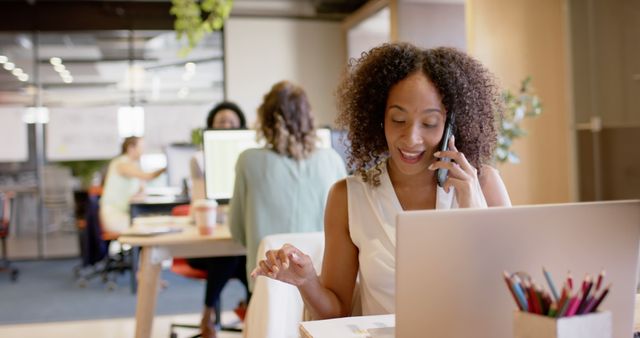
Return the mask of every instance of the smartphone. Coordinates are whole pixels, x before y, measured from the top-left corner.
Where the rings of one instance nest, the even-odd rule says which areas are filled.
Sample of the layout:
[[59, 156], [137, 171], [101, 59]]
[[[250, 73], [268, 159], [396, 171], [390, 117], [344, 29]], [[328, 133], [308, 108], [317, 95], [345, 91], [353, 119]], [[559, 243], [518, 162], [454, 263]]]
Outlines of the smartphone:
[[[449, 141], [454, 132], [455, 126], [455, 116], [452, 111], [447, 117], [445, 124], [445, 128], [444, 133], [439, 146], [439, 151], [447, 151]], [[443, 169], [441, 168], [436, 171], [437, 182], [440, 187], [443, 187], [448, 175], [448, 169]], [[452, 160], [446, 157], [440, 159], [440, 161], [449, 162]]]

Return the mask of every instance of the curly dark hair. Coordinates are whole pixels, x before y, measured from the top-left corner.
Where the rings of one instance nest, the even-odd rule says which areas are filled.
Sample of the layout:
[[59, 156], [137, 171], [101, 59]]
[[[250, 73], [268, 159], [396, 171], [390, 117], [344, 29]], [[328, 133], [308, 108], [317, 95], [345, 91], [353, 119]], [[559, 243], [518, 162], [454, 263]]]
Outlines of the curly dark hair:
[[207, 117], [206, 122], [206, 128], [212, 128], [215, 117], [217, 113], [223, 110], [230, 110], [234, 112], [239, 119], [240, 123], [239, 129], [247, 129], [246, 123], [246, 119], [244, 114], [240, 107], [236, 104], [232, 102], [228, 101], [223, 101], [212, 108]]
[[501, 116], [503, 109], [498, 89], [493, 76], [481, 63], [462, 52], [453, 48], [443, 47], [424, 50], [407, 43], [392, 43], [379, 46], [362, 55], [358, 60], [352, 60], [337, 90], [338, 111], [337, 124], [348, 129], [348, 138], [351, 144], [351, 151], [348, 157], [348, 162], [364, 180], [371, 183], [375, 186], [379, 185], [380, 169], [369, 174], [368, 170], [383, 162], [389, 155], [383, 126], [386, 103], [391, 87], [411, 74], [420, 71], [433, 82], [441, 95], [447, 114], [455, 112], [456, 118], [454, 135], [457, 149], [462, 152], [473, 166], [480, 172], [482, 164], [490, 162], [497, 140], [496, 116]]
[[306, 94], [303, 88], [287, 81], [282, 81], [273, 85], [270, 91], [265, 95], [262, 103], [258, 109], [258, 134], [260, 138], [265, 138], [269, 147], [279, 154], [298, 160], [308, 158], [315, 149], [317, 137], [310, 105]]

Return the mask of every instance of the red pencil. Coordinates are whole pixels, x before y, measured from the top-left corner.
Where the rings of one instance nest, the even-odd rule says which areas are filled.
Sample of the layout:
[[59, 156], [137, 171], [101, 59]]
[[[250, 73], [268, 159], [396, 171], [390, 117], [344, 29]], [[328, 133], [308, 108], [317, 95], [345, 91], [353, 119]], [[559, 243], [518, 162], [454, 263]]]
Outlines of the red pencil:
[[532, 306], [533, 304], [534, 313], [540, 314], [544, 313], [542, 312], [543, 310], [542, 305], [540, 301], [540, 299], [536, 292], [534, 287], [532, 283], [528, 289], [530, 294], [531, 302]]
[[596, 312], [597, 310], [597, 309], [604, 299], [608, 293], [611, 285], [610, 283], [603, 291], [601, 295], [600, 295], [590, 311], [592, 312]]
[[580, 303], [581, 295], [581, 293], [578, 293], [577, 295], [572, 298], [567, 311], [566, 312], [566, 316], [569, 317], [575, 314], [577, 310]]
[[556, 317], [561, 317], [566, 313], [568, 306], [569, 301], [570, 303], [571, 296], [570, 298], [570, 293], [566, 291], [568, 287], [563, 288], [563, 290], [562, 297], [558, 303]]
[[605, 275], [605, 271], [603, 268], [600, 273], [597, 280], [596, 287], [595, 291], [599, 291], [600, 288], [604, 277]]
[[570, 290], [573, 290], [573, 281], [571, 276], [571, 272], [569, 270], [568, 272], [567, 283], [569, 287]]

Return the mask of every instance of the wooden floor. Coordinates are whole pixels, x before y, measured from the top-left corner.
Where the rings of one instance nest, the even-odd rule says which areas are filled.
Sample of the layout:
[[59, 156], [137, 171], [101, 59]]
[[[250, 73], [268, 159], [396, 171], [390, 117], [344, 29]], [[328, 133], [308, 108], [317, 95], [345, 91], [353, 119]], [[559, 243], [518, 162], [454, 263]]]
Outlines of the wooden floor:
[[[133, 318], [127, 318], [123, 319], [115, 319], [83, 321], [28, 324], [14, 325], [6, 325], [0, 326], [0, 337], [5, 338], [39, 338], [43, 337], [52, 338], [90, 337], [95, 338], [123, 338], [134, 337], [135, 322]], [[152, 338], [169, 338], [169, 329], [171, 323], [199, 323], [199, 318], [200, 314], [187, 314], [189, 315], [157, 316], [154, 321], [153, 332]], [[242, 333], [226, 332], [220, 332], [217, 338], [238, 338], [242, 337]], [[186, 330], [182, 331], [177, 331], [180, 338], [192, 336], [198, 332], [194, 330]], [[227, 316], [236, 316], [231, 312], [222, 314], [223, 323]]]

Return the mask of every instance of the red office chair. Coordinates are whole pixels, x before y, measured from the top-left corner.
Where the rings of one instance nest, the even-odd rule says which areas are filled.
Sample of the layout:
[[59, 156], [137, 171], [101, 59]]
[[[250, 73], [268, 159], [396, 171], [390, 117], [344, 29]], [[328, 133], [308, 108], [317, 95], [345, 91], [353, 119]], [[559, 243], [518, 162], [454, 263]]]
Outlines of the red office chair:
[[5, 193], [0, 193], [0, 202], [1, 206], [0, 215], [0, 241], [2, 245], [2, 257], [0, 260], [0, 271], [9, 273], [12, 282], [17, 281], [19, 271], [11, 265], [11, 263], [8, 259], [6, 238], [9, 236], [9, 230], [11, 218], [12, 204], [14, 196], [14, 192], [9, 192]]
[[[206, 271], [193, 268], [189, 265], [186, 259], [182, 258], [173, 258], [171, 269], [171, 271], [179, 275], [189, 278], [205, 280], [207, 279], [207, 273]], [[188, 216], [190, 212], [190, 205], [181, 205], [177, 206], [172, 209], [172, 216]]]

